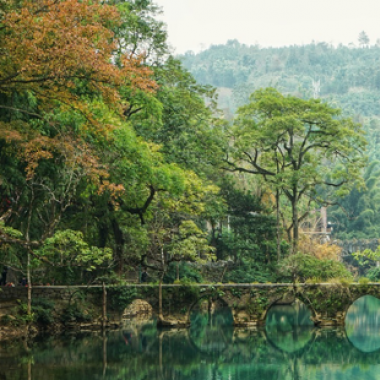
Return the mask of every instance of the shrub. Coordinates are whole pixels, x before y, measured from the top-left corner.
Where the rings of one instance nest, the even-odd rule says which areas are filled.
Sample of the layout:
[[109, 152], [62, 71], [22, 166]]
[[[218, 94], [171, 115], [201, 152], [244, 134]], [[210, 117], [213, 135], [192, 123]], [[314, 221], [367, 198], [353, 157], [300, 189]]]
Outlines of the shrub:
[[43, 324], [50, 324], [54, 322], [54, 318], [53, 314], [54, 306], [55, 306], [53, 301], [43, 298], [36, 298], [32, 300], [32, 308], [33, 318], [35, 322]]
[[62, 312], [61, 319], [62, 323], [73, 322], [87, 322], [92, 320], [92, 316], [82, 307], [75, 302], [74, 304], [69, 304], [66, 309]]
[[278, 281], [298, 281], [305, 282], [307, 279], [318, 278], [324, 281], [335, 278], [344, 278], [352, 281], [352, 275], [343, 264], [335, 260], [319, 259], [309, 254], [297, 253], [298, 254], [291, 255], [279, 262], [278, 269]]
[[380, 267], [373, 267], [369, 269], [366, 275], [367, 278], [371, 281], [377, 282], [380, 281]]
[[124, 310], [128, 305], [130, 305], [137, 295], [136, 288], [119, 286], [117, 287], [113, 287], [107, 289], [108, 295], [107, 297], [108, 301], [108, 305], [110, 309], [120, 311]]

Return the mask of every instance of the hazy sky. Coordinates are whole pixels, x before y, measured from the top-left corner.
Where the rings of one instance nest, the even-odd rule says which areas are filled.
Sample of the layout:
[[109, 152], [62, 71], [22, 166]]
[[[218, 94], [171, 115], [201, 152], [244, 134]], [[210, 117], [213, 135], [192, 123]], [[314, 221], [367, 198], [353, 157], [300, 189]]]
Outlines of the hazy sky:
[[198, 51], [212, 44], [221, 44], [230, 39], [238, 39], [241, 43], [252, 44], [257, 43], [262, 46], [279, 46], [295, 44], [306, 44], [314, 40], [318, 42], [324, 41], [335, 44], [341, 43], [346, 44], [352, 42], [357, 44], [358, 34], [363, 30], [367, 33], [372, 44], [380, 37], [380, 0], [154, 0], [156, 4], [162, 6], [164, 13], [161, 17], [168, 27], [169, 41], [176, 53], [182, 53], [188, 50]]

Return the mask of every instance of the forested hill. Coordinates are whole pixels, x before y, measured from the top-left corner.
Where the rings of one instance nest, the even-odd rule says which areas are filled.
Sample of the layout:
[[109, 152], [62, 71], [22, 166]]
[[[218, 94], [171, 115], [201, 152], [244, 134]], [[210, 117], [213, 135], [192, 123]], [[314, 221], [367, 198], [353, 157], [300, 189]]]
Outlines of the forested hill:
[[335, 47], [325, 43], [319, 43], [300, 46], [292, 46], [277, 48], [261, 48], [257, 46], [248, 46], [233, 40], [223, 45], [216, 45], [196, 54], [190, 52], [180, 57], [184, 65], [195, 77], [199, 82], [217, 87], [219, 95], [219, 106], [225, 113], [226, 117], [231, 120], [238, 107], [248, 102], [249, 96], [254, 90], [270, 86], [276, 88], [283, 93], [294, 95], [304, 98], [319, 97], [336, 107], [342, 108], [344, 114], [363, 124], [368, 143], [367, 152], [369, 163], [364, 173], [366, 190], [354, 190], [340, 202], [339, 206], [329, 208], [329, 218], [334, 224], [334, 236], [344, 239], [357, 238], [378, 238], [380, 234], [380, 172], [380, 45], [372, 46], [362, 43], [359, 47], [342, 45]]
[[277, 48], [263, 48], [242, 44], [235, 40], [231, 40], [224, 45], [215, 45], [197, 54], [189, 52], [180, 57], [184, 64], [200, 83], [212, 85], [220, 89], [220, 104], [222, 108], [234, 112], [238, 106], [245, 103], [250, 93], [257, 88], [271, 86], [275, 87], [282, 92], [295, 94], [304, 97], [310, 97], [314, 96], [313, 82], [320, 82], [319, 96], [337, 101], [338, 105], [352, 115], [360, 115], [365, 117], [380, 116], [379, 100], [380, 96], [380, 46], [372, 46], [350, 47], [341, 45], [337, 47], [324, 43], [319, 43], [300, 46], [292, 46]]

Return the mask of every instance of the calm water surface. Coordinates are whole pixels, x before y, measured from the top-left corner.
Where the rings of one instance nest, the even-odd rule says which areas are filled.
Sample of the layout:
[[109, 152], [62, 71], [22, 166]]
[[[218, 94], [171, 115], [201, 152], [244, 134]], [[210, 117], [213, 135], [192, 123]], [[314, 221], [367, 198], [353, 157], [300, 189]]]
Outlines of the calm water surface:
[[192, 328], [180, 330], [157, 330], [153, 321], [143, 324], [127, 324], [123, 330], [106, 334], [86, 334], [56, 338], [41, 338], [27, 344], [9, 344], [0, 346], [0, 380], [84, 380], [91, 379], [120, 380], [263, 380], [313, 380], [354, 380], [362, 379], [371, 380], [380, 379], [380, 301], [370, 297], [364, 297], [352, 305], [347, 316], [345, 329], [315, 329], [311, 323], [307, 309], [301, 304], [275, 306], [268, 312], [266, 328], [259, 331], [231, 328], [232, 316], [228, 310], [216, 307], [211, 313], [201, 309], [192, 315]]

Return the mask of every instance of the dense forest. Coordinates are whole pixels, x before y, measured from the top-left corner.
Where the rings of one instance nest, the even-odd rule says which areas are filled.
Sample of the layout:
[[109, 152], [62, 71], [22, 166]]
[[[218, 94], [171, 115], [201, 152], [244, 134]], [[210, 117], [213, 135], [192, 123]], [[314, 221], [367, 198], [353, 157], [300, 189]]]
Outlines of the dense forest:
[[[216, 46], [197, 55], [188, 54], [179, 59], [171, 56], [164, 24], [156, 19], [159, 9], [149, 0], [112, 0], [105, 3], [98, 1], [9, 0], [0, 3], [0, 267], [11, 267], [17, 278], [26, 277], [30, 289], [34, 282], [64, 284], [125, 281], [127, 273], [148, 268], [149, 281], [205, 281], [199, 268], [189, 263], [217, 261], [225, 263], [220, 281], [285, 281], [352, 276], [339, 261], [336, 247], [326, 242], [311, 244], [303, 234], [301, 222], [312, 223], [312, 210], [329, 205], [340, 235], [376, 237], [380, 227], [377, 219], [379, 179], [376, 155], [378, 123], [377, 96], [380, 86], [379, 49], [375, 47], [355, 49], [345, 47], [333, 48], [325, 44], [275, 49], [248, 47], [233, 41], [224, 46]], [[228, 111], [218, 109], [217, 92], [223, 109], [223, 93], [230, 93]], [[368, 133], [370, 164], [365, 161], [365, 141], [361, 121]], [[320, 81], [322, 101], [314, 99], [311, 84]]]

